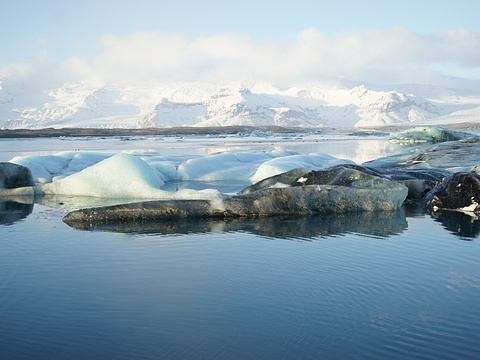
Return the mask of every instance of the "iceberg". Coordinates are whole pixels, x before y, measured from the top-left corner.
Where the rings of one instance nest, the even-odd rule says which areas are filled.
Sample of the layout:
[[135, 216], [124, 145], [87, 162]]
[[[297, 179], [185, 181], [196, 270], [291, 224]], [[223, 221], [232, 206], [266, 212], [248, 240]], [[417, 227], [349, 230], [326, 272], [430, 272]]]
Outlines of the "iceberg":
[[142, 160], [132, 155], [120, 153], [97, 163], [79, 172], [53, 182], [42, 185], [41, 190], [46, 194], [57, 194], [114, 198], [147, 197], [151, 196], [155, 197], [155, 193], [163, 183], [158, 173]]
[[397, 210], [405, 200], [408, 191], [406, 187], [396, 182], [373, 175], [368, 171], [338, 166], [330, 169], [316, 171], [308, 170], [302, 173], [294, 169], [296, 176], [292, 182], [293, 186], [279, 187], [266, 187], [252, 192], [211, 200], [149, 201], [73, 211], [67, 214], [63, 219], [67, 224], [76, 227], [86, 222], [101, 225], [114, 224], [120, 222], [134, 222], [157, 221], [162, 219], [183, 218], [221, 218], [298, 215], [307, 215], [331, 213], [339, 214], [364, 211], [390, 211]]
[[21, 165], [5, 162], [0, 162], [0, 195], [4, 200], [13, 196], [28, 197], [33, 198], [34, 194], [33, 188], [34, 184], [33, 178], [30, 169]]
[[[407, 199], [415, 200], [419, 200], [441, 180], [445, 177], [451, 175], [451, 171], [440, 169], [398, 169], [394, 168], [386, 169], [378, 169], [356, 165], [346, 164], [333, 167], [327, 172], [319, 172], [316, 174], [325, 174], [322, 176], [331, 176], [335, 175], [334, 169], [353, 169], [370, 175], [392, 180], [401, 184], [408, 188]], [[296, 181], [306, 185], [311, 184], [312, 180], [304, 175], [309, 173], [309, 169], [302, 168], [298, 168], [291, 171], [274, 176], [263, 180], [244, 189], [240, 194], [244, 194], [259, 190], [263, 188], [274, 188], [294, 186]], [[325, 177], [322, 181], [324, 183], [332, 181], [334, 179]], [[319, 181], [319, 179], [315, 179], [314, 181]]]
[[31, 156], [23, 157], [15, 156], [10, 162], [15, 164], [24, 166], [30, 169], [32, 173], [33, 179], [36, 184], [42, 184], [51, 182], [55, 174], [60, 174], [63, 169], [67, 167], [69, 162], [67, 159], [57, 156]]
[[400, 183], [408, 188], [408, 192], [407, 199], [412, 200], [420, 200], [442, 180], [446, 177], [452, 175], [451, 171], [444, 169], [435, 168], [417, 169], [389, 168], [391, 169], [371, 169], [377, 172], [378, 175]]
[[192, 183], [222, 183], [224, 188], [227, 183], [234, 193], [257, 178], [263, 178], [300, 166], [316, 169], [339, 163], [354, 163], [347, 160], [341, 160], [325, 154], [300, 155], [294, 151], [289, 150], [283, 151], [274, 150], [270, 151], [240, 151], [222, 152], [204, 156], [192, 155], [161, 155], [155, 152], [147, 152], [135, 151], [116, 154], [111, 153], [81, 152], [63, 152], [56, 155], [16, 157], [9, 162], [27, 167], [32, 173], [35, 185], [34, 189], [36, 194], [84, 196], [111, 198], [161, 198], [168, 199], [180, 197], [207, 198], [218, 197], [218, 191], [212, 189], [197, 193], [190, 189], [183, 189], [174, 194], [167, 189], [178, 189], [186, 186], [196, 188], [203, 187]]
[[427, 143], [432, 144], [451, 141], [455, 141], [468, 138], [479, 138], [469, 133], [449, 130], [441, 127], [433, 126], [427, 126], [425, 127], [417, 127], [413, 128], [403, 131], [390, 134], [390, 142], [407, 143]]
[[30, 170], [26, 167], [20, 165], [7, 162], [0, 162], [0, 189], [9, 189], [25, 187], [34, 185], [33, 178]]
[[28, 167], [32, 173], [35, 184], [43, 184], [52, 182], [56, 178], [60, 178], [75, 173], [95, 164], [115, 154], [111, 153], [86, 152], [63, 152], [56, 155], [40, 156], [17, 156], [8, 162]]
[[377, 169], [429, 169], [436, 168], [445, 169], [454, 172], [476, 171], [480, 162], [479, 152], [480, 150], [480, 139], [474, 138], [460, 139], [462, 140], [419, 146], [409, 147], [401, 149], [395, 154], [363, 163], [362, 165]]
[[88, 167], [81, 171], [66, 177], [35, 187], [35, 193], [42, 195], [61, 195], [91, 197], [115, 199], [155, 199], [200, 198], [204, 199], [217, 198], [221, 195], [214, 189], [210, 189], [199, 191], [184, 189], [174, 193], [159, 189], [163, 184], [162, 175], [140, 158], [131, 154], [119, 153]]
[[290, 151], [257, 152], [251, 151], [249, 152], [230, 152], [220, 153], [198, 158], [190, 159], [179, 165], [178, 170], [178, 177], [183, 180], [208, 181], [243, 180], [247, 180], [253, 176], [258, 167], [273, 159], [283, 159], [297, 153]]

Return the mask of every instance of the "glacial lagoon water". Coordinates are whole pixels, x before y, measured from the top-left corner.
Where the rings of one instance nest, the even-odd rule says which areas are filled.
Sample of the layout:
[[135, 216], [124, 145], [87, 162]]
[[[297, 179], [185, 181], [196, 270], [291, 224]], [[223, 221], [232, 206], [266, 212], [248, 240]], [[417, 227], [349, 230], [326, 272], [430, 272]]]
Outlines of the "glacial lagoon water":
[[[331, 216], [228, 220], [159, 222], [139, 228], [121, 227], [84, 231], [71, 228], [62, 222], [65, 212], [56, 207], [2, 200], [0, 209], [0, 359], [367, 359], [474, 359], [480, 357], [480, 274], [479, 221], [461, 213], [445, 212], [431, 218], [412, 205], [397, 212], [351, 214]], [[328, 138], [306, 136], [298, 139], [204, 139], [173, 138], [119, 139], [8, 140], [0, 142], [0, 161], [18, 154], [49, 154], [67, 150], [116, 151], [138, 149], [176, 153], [193, 151], [206, 154], [215, 150], [279, 148], [296, 150], [302, 153], [323, 152], [361, 162], [395, 151], [385, 138], [357, 137]]]

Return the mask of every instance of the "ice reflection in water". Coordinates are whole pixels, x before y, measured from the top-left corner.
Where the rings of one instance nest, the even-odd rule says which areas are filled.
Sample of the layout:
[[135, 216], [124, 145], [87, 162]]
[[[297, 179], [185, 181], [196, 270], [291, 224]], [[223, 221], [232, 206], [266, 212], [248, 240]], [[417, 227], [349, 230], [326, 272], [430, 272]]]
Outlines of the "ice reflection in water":
[[32, 202], [18, 202], [14, 200], [0, 199], [0, 225], [12, 225], [18, 221], [26, 218], [33, 210], [34, 206]]
[[[116, 232], [138, 234], [150, 234], [171, 235], [232, 232], [240, 231], [271, 238], [292, 239], [301, 239], [305, 240], [351, 233], [380, 237], [387, 237], [401, 233], [408, 228], [407, 218], [428, 216], [420, 206], [407, 204], [397, 211], [386, 211], [333, 214], [325, 214], [314, 216], [280, 216], [249, 218], [217, 219], [178, 219], [160, 220], [153, 222], [133, 222], [114, 225], [106, 225], [84, 224], [77, 228], [82, 230]], [[463, 240], [472, 240], [478, 237], [480, 233], [480, 219], [457, 211], [438, 211], [430, 215], [435, 221], [441, 223], [446, 230]], [[32, 213], [34, 205], [33, 199], [19, 197], [0, 200], [0, 225], [11, 225], [25, 218]], [[99, 206], [104, 205], [105, 199], [69, 197], [42, 197], [35, 200], [39, 204], [65, 211], [91, 206]], [[121, 204], [123, 199], [113, 199], [109, 205]]]
[[403, 212], [399, 211], [371, 212], [363, 212], [340, 215], [329, 214], [307, 217], [289, 216], [291, 217], [278, 216], [255, 218], [213, 219], [188, 219], [160, 220], [153, 222], [130, 222], [113, 225], [97, 225], [90, 223], [78, 224], [78, 229], [134, 233], [181, 234], [233, 232], [240, 231], [271, 238], [292, 239], [311, 239], [339, 235], [347, 233], [356, 233], [381, 237], [386, 237], [403, 232], [407, 227], [407, 222]]
[[471, 215], [458, 211], [450, 211], [446, 210], [444, 211], [437, 211], [432, 214], [432, 217], [437, 221], [441, 223], [448, 231], [462, 239], [467, 240], [472, 240], [478, 237], [480, 233], [480, 222], [479, 217]]

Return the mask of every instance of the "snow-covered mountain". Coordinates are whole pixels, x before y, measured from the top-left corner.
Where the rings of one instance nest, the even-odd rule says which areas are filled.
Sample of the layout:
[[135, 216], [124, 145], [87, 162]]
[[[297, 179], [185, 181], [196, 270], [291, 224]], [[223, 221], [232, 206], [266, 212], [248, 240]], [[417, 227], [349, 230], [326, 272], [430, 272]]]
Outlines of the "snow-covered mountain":
[[8, 129], [27, 128], [33, 129], [50, 127], [121, 128], [248, 125], [253, 126], [275, 125], [287, 127], [363, 127], [411, 123], [416, 125], [430, 123], [440, 124], [462, 122], [480, 122], [480, 94], [469, 95], [440, 87], [416, 86], [399, 86], [409, 92], [375, 90], [362, 86], [351, 87], [311, 84], [280, 90], [268, 83], [254, 82], [247, 85], [240, 83], [223, 85], [199, 83], [157, 83], [138, 86], [106, 84], [100, 81], [68, 83], [56, 89], [38, 90], [29, 84], [17, 83], [5, 78], [0, 84], [0, 128]]

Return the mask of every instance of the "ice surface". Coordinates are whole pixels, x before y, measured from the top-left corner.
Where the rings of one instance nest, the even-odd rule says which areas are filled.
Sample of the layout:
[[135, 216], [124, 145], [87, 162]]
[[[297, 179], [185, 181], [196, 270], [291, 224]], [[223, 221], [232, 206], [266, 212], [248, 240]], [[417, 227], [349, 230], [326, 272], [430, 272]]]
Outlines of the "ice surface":
[[163, 183], [158, 173], [140, 158], [128, 154], [120, 153], [97, 163], [79, 172], [53, 182], [44, 186], [42, 190], [46, 193], [75, 195], [80, 196], [111, 197], [115, 198], [122, 197], [128, 198], [133, 197], [143, 197], [147, 195], [155, 193]]
[[115, 154], [111, 153], [87, 152], [63, 152], [56, 155], [42, 156], [28, 156], [24, 157], [18, 156], [14, 157], [10, 162], [28, 167], [31, 170], [33, 178], [36, 184], [42, 184], [52, 182], [54, 178], [59, 178], [78, 172]]
[[34, 181], [36, 184], [48, 183], [52, 181], [54, 174], [60, 174], [62, 170], [68, 166], [68, 160], [64, 158], [57, 156], [38, 156], [18, 157], [18, 156], [13, 158], [10, 162], [27, 167], [31, 170]]
[[199, 158], [187, 160], [178, 167], [178, 174], [180, 179], [185, 180], [215, 181], [236, 180], [247, 180], [254, 175], [257, 168], [266, 162], [276, 158], [284, 158], [296, 153], [291, 151], [252, 152], [230, 152], [217, 154]]
[[312, 169], [315, 170], [321, 169], [336, 165], [345, 164], [354, 164], [354, 162], [350, 160], [339, 159], [323, 153], [315, 153], [307, 155], [295, 155], [278, 158], [270, 160], [262, 164], [250, 179], [253, 184], [264, 179], [299, 167]]

